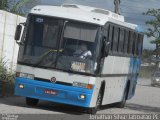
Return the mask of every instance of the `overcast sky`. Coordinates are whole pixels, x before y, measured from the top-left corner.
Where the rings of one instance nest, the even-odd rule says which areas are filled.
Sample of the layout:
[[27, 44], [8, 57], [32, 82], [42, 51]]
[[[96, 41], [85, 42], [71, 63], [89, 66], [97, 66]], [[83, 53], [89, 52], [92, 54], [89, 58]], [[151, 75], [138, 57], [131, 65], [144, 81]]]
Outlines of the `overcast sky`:
[[[121, 13], [124, 17], [125, 16], [126, 21], [129, 22], [137, 24], [142, 26], [146, 29], [145, 21], [151, 18], [143, 15], [141, 14], [146, 11], [148, 10], [146, 9], [153, 8], [160, 8], [160, 0], [121, 0], [121, 6], [120, 4]], [[40, 0], [41, 2], [41, 4], [56, 5], [60, 5], [64, 3], [67, 3], [78, 4], [90, 6], [106, 9], [113, 11], [114, 11], [114, 3], [113, 5], [114, 0]], [[145, 37], [144, 43], [144, 47], [147, 48], [154, 48], [154, 45], [150, 44], [148, 39], [146, 38]]]

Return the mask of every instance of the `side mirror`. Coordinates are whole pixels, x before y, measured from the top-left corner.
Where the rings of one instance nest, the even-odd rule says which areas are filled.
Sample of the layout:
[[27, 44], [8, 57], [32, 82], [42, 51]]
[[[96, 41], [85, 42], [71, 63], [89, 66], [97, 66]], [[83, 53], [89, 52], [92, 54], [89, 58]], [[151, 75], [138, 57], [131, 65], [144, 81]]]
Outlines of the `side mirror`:
[[20, 24], [18, 25], [17, 26], [15, 34], [15, 39], [17, 42], [20, 38], [22, 29], [22, 26]]
[[103, 48], [102, 53], [103, 57], [107, 57], [109, 53], [110, 46], [110, 42], [106, 40], [106, 37], [104, 37], [103, 40], [103, 46], [102, 50]]

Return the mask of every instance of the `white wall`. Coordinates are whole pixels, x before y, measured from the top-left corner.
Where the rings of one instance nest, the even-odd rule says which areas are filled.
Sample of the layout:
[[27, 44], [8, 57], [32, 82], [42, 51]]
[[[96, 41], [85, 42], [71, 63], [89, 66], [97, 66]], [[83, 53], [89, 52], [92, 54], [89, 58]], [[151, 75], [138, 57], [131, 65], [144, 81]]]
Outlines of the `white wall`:
[[20, 16], [4, 11], [0, 10], [0, 59], [3, 59], [6, 63], [7, 61], [7, 67], [12, 70], [14, 70], [16, 66], [17, 59], [19, 46], [16, 43], [14, 39], [15, 30], [17, 25], [18, 24], [22, 22], [25, 22], [26, 18]]

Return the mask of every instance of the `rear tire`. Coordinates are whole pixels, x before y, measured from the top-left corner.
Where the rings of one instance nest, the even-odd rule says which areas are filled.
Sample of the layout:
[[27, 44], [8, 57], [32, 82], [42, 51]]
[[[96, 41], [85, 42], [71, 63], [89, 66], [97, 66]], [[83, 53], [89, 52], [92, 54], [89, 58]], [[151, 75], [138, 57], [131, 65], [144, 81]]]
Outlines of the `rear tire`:
[[96, 114], [98, 110], [99, 110], [102, 103], [102, 89], [100, 89], [99, 93], [97, 98], [96, 107], [92, 108], [91, 107], [88, 111], [89, 114]]
[[116, 107], [119, 108], [124, 108], [126, 103], [128, 92], [128, 87], [126, 86], [123, 96], [122, 101], [117, 103], [116, 102]]
[[36, 106], [38, 104], [39, 100], [38, 99], [30, 98], [27, 97], [26, 100], [26, 104], [29, 106]]

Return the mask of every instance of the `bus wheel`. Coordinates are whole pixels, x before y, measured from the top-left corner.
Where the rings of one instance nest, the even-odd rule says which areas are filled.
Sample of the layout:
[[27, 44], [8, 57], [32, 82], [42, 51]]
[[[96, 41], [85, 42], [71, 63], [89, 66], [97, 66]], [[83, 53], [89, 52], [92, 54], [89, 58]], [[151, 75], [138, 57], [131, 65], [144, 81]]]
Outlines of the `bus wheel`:
[[126, 88], [123, 95], [122, 101], [116, 104], [116, 107], [119, 108], [124, 108], [125, 106], [127, 97], [128, 89], [127, 88], [129, 87], [126, 87]]
[[99, 93], [97, 98], [96, 107], [92, 108], [91, 107], [88, 111], [89, 114], [96, 114], [98, 110], [99, 110], [102, 103], [102, 88], [99, 92]]
[[26, 104], [30, 106], [36, 106], [38, 104], [39, 100], [38, 99], [30, 98], [27, 97], [26, 100]]

